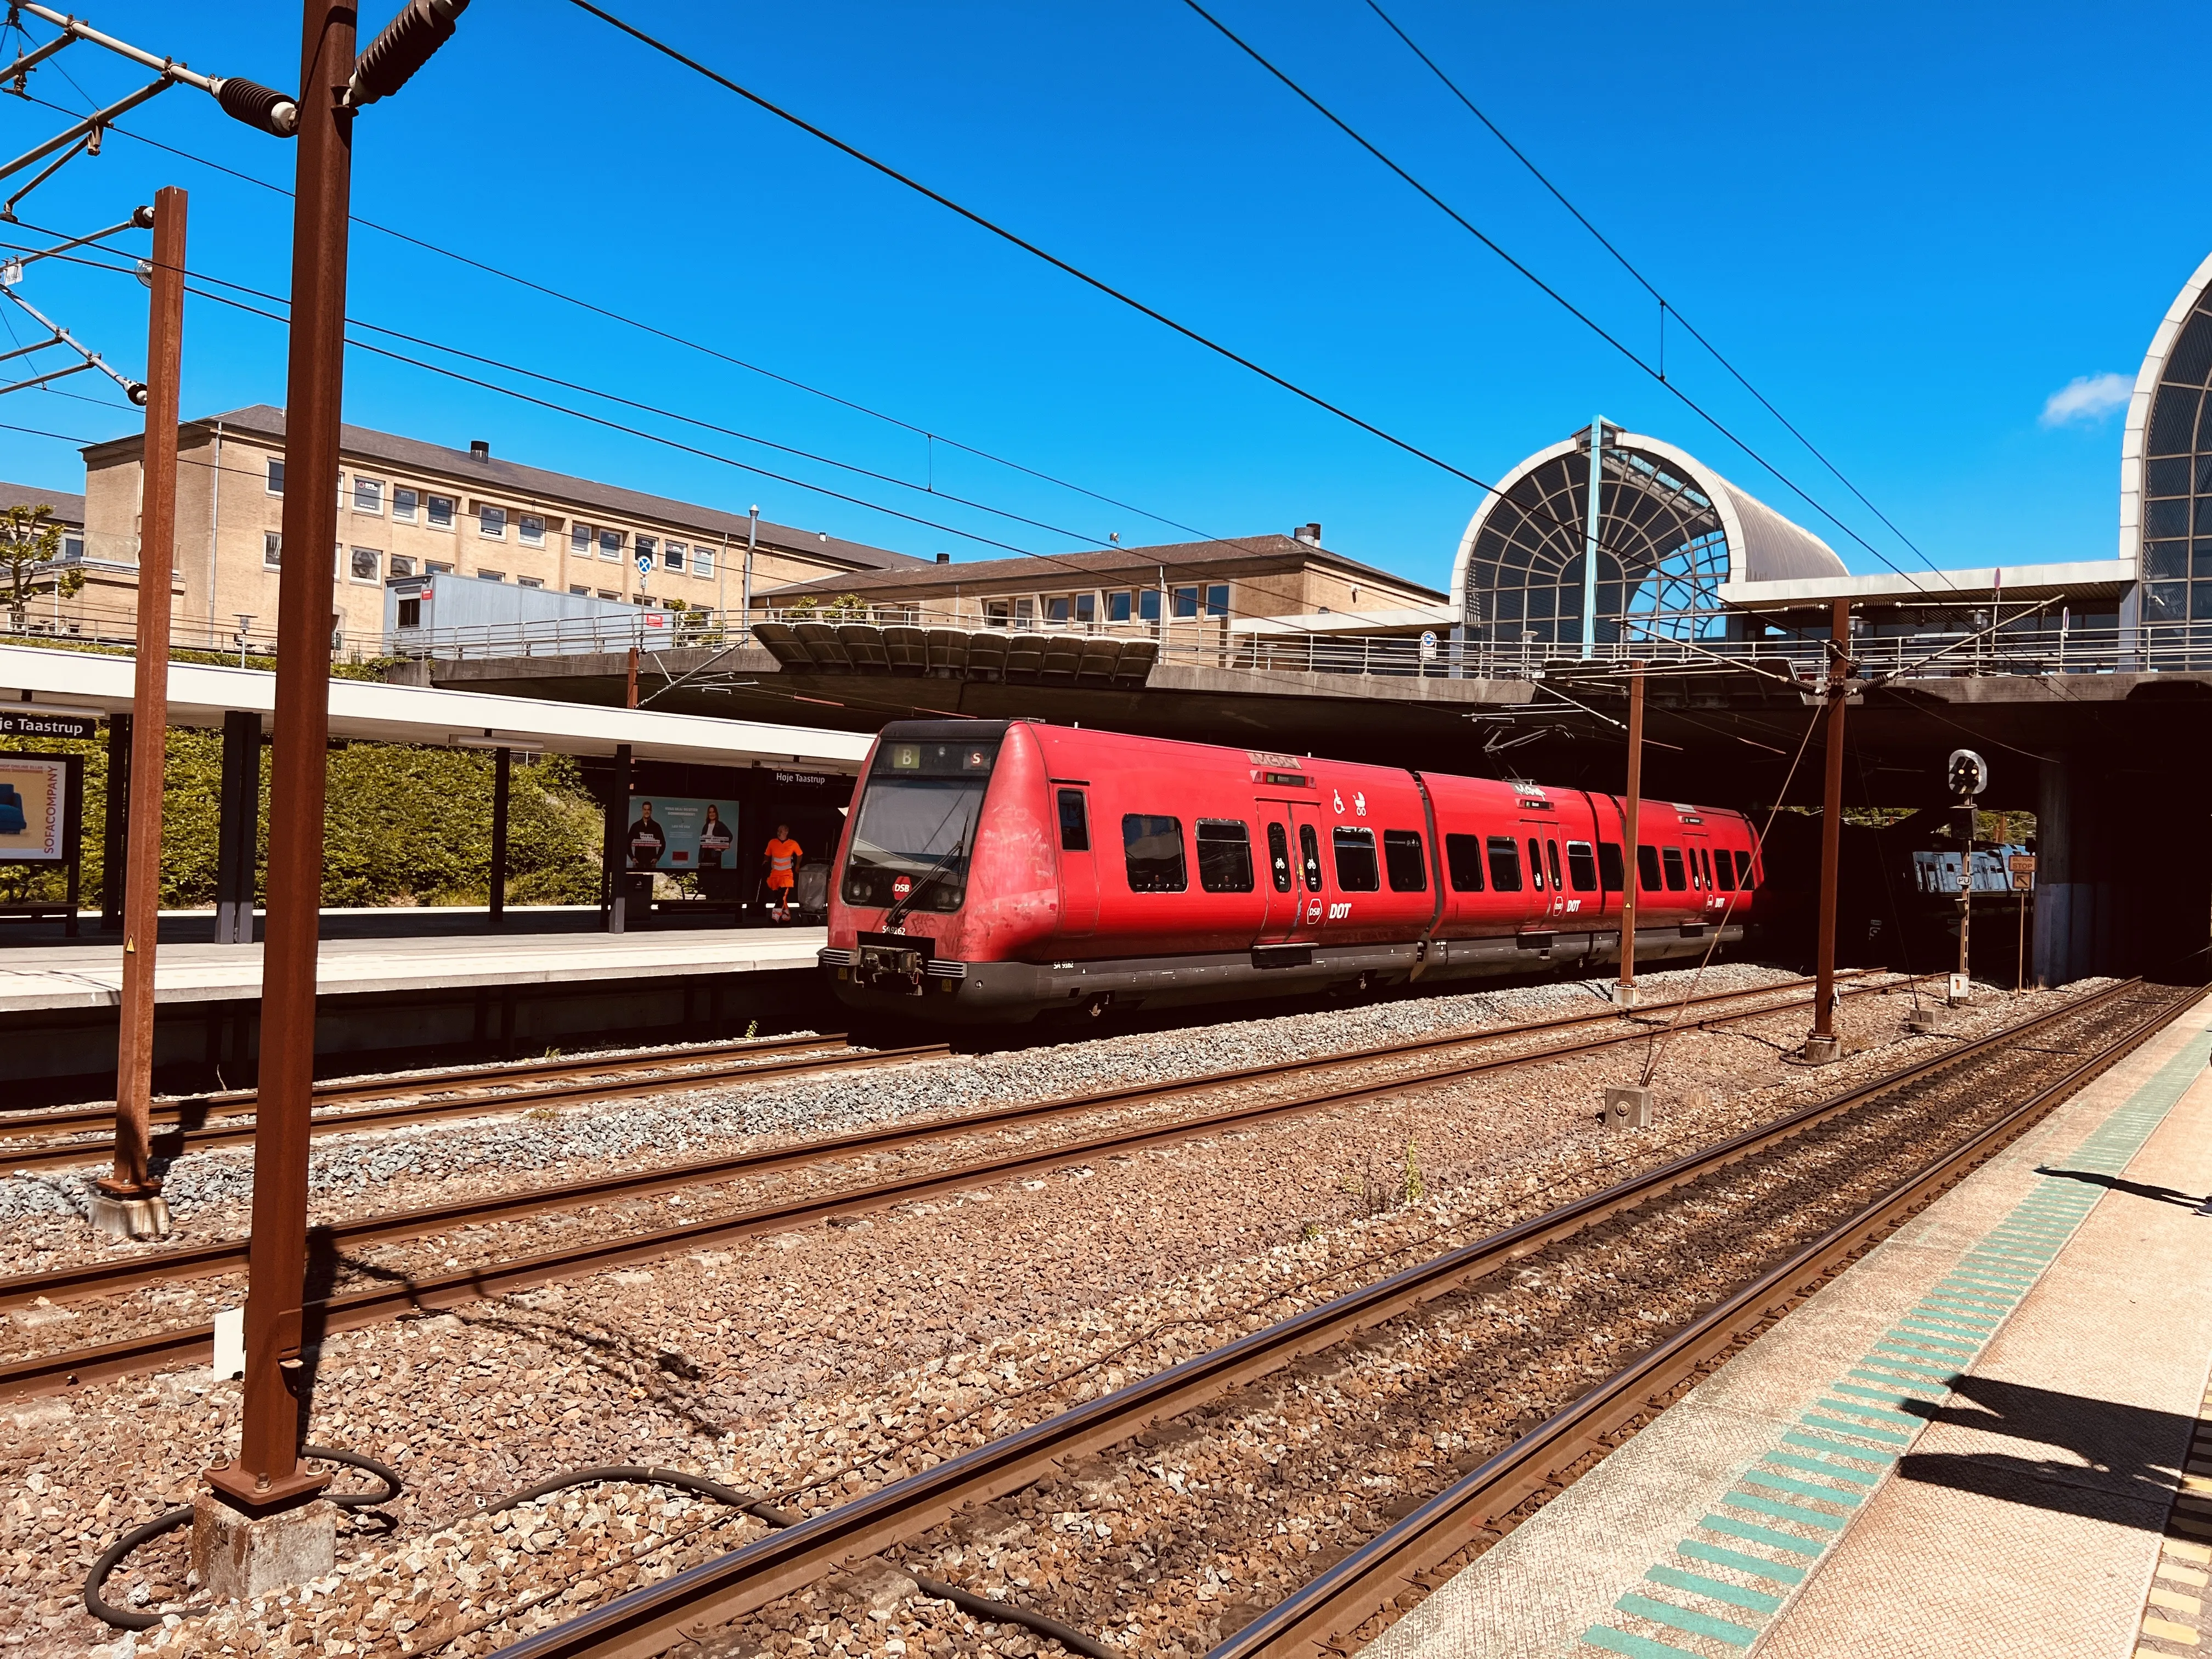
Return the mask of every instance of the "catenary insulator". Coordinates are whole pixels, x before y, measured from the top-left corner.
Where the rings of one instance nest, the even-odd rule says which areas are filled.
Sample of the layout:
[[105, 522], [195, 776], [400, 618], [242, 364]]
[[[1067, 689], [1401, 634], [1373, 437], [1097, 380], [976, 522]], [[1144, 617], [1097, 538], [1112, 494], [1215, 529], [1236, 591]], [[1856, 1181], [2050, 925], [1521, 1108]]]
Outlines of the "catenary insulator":
[[360, 56], [344, 100], [349, 107], [358, 107], [387, 96], [399, 89], [455, 32], [455, 21], [469, 0], [410, 0]]
[[225, 112], [243, 123], [280, 137], [295, 136], [298, 125], [297, 102], [292, 96], [242, 77], [225, 77], [215, 82], [217, 100]]

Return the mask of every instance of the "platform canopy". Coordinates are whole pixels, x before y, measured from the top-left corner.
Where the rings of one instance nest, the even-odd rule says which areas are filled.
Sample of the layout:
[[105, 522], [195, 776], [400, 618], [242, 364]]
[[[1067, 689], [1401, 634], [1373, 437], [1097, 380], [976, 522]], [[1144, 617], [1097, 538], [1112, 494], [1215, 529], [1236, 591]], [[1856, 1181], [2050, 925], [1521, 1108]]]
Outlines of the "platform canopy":
[[[1826, 543], [1669, 443], [1598, 422], [1601, 486], [1595, 526], [1589, 514], [1590, 428], [1534, 454], [1510, 471], [1470, 520], [1458, 550], [1452, 587], [1469, 640], [1498, 643], [1580, 645], [1588, 609], [1599, 644], [1649, 637], [1679, 640], [1722, 636], [1727, 626], [1723, 584], [1845, 576], [1845, 566]], [[1585, 556], [1593, 531], [1599, 550], [1594, 593], [1585, 594]]]
[[[636, 759], [720, 766], [790, 765], [823, 772], [856, 773], [871, 740], [865, 735], [798, 726], [334, 678], [331, 684], [330, 729], [331, 737], [420, 744], [511, 749], [586, 756], [606, 756], [627, 744]], [[0, 646], [0, 696], [9, 704], [110, 714], [132, 710], [135, 662], [131, 657], [41, 647]], [[182, 726], [218, 726], [230, 710], [258, 713], [269, 730], [276, 704], [275, 676], [259, 670], [173, 662], [168, 675], [169, 723]]]

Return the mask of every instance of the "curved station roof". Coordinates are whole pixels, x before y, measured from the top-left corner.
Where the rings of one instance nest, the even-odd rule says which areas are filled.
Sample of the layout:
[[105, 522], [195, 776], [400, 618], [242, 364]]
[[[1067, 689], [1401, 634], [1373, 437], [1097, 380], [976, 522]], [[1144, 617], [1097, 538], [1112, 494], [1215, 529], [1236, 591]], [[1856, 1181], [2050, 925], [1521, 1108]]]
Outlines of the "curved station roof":
[[2152, 623], [2212, 619], [2212, 402], [2206, 399], [2207, 380], [2212, 380], [2212, 257], [2208, 257], [2181, 290], [2153, 337], [2129, 405], [2122, 449], [2119, 556], [2140, 572], [2142, 622]]
[[[1602, 425], [1594, 636], [1599, 644], [1649, 637], [1688, 640], [1719, 631], [1725, 611], [1717, 591], [1722, 584], [1844, 576], [1845, 566], [1826, 543], [1671, 444]], [[1532, 455], [1511, 471], [1475, 514], [1461, 538], [1452, 587], [1471, 640], [1581, 644], [1585, 611], [1584, 566], [1589, 529], [1590, 439], [1587, 430]]]

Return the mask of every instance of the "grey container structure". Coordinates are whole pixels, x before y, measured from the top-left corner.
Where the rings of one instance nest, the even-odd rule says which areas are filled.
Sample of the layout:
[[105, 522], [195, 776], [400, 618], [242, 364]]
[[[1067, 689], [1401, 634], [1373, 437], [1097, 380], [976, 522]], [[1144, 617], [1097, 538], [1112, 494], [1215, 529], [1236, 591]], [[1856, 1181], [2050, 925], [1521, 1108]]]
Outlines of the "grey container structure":
[[678, 612], [671, 610], [441, 573], [387, 579], [386, 586], [385, 649], [389, 655], [416, 658], [439, 657], [579, 654], [628, 649], [659, 650], [676, 643]]

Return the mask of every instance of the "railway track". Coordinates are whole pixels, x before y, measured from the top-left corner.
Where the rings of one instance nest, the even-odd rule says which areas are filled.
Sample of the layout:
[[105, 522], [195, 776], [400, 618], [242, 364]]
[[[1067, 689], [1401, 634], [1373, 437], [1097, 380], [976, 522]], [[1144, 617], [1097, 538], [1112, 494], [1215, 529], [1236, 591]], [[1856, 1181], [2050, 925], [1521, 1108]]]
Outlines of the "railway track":
[[[842, 1035], [727, 1044], [653, 1055], [534, 1062], [519, 1066], [485, 1066], [384, 1079], [344, 1080], [317, 1086], [313, 1101], [320, 1109], [410, 1097], [401, 1103], [319, 1112], [310, 1120], [314, 1137], [407, 1126], [453, 1117], [544, 1109], [632, 1097], [710, 1088], [732, 1082], [783, 1079], [948, 1057], [945, 1043], [823, 1054], [846, 1044]], [[256, 1097], [247, 1094], [156, 1104], [153, 1156], [172, 1159], [186, 1152], [253, 1141], [256, 1131], [252, 1121], [205, 1123], [203, 1116], [250, 1121], [257, 1109]], [[57, 1139], [0, 1148], [0, 1174], [33, 1173], [103, 1161], [112, 1155], [112, 1139]], [[112, 1124], [112, 1107], [66, 1109], [0, 1119], [0, 1138], [94, 1130]]]
[[[1632, 1021], [1614, 1009], [1382, 1045], [1334, 1055], [939, 1118], [892, 1123], [831, 1139], [457, 1203], [362, 1217], [311, 1231], [310, 1249], [328, 1268], [350, 1247], [430, 1236], [459, 1226], [542, 1215], [886, 1152], [933, 1139], [1006, 1130], [1099, 1111], [1140, 1109], [1238, 1085], [1324, 1078], [1348, 1068], [1542, 1037], [1598, 1024], [1627, 1027], [1502, 1054], [1474, 1054], [1410, 1073], [1317, 1087], [1204, 1114], [1029, 1147], [920, 1173], [830, 1189], [678, 1226], [625, 1234], [459, 1271], [394, 1280], [387, 1273], [366, 1289], [327, 1296], [306, 1310], [310, 1328], [325, 1334], [455, 1306], [555, 1280], [749, 1237], [766, 1235], [1279, 1118], [1449, 1084], [1486, 1073], [1648, 1041], [1656, 1027], [1682, 1015], [1680, 1030], [1700, 1029], [1805, 1008], [1804, 980], [1647, 1006]], [[238, 1239], [0, 1279], [0, 1309], [130, 1292], [157, 1283], [238, 1271], [246, 1264], [248, 1241]], [[0, 1398], [47, 1392], [191, 1361], [212, 1348], [213, 1326], [198, 1325], [0, 1364]], [[1902, 982], [1844, 988], [1846, 995], [1879, 994]]]
[[[1162, 1422], [1187, 1416], [1298, 1360], [1458, 1293], [1510, 1264], [1620, 1226], [1672, 1225], [1701, 1239], [1723, 1182], [1739, 1178], [1753, 1194], [1792, 1157], [1814, 1159], [1815, 1184], [1830, 1187], [1857, 1170], [1875, 1189], [1810, 1240], [1775, 1243], [1757, 1225], [1747, 1236], [1787, 1255], [1756, 1264], [1674, 1330], [1220, 1642], [1210, 1659], [1300, 1659], [1347, 1651], [1394, 1598], [1431, 1588], [1431, 1575], [1530, 1498], [1562, 1486], [1616, 1439], [1907, 1218], [2194, 1004], [2195, 993], [2163, 994], [2130, 981], [1849, 1091], [1428, 1260], [794, 1524], [504, 1648], [514, 1659], [627, 1659], [708, 1636], [842, 1567], [913, 1542], [959, 1511], [1047, 1480]], [[1982, 1116], [1931, 1160], [1922, 1145], [1972, 1109]], [[2075, 1025], [2079, 1048], [2044, 1048], [2027, 1040]], [[1861, 1163], [1867, 1147], [1879, 1147], [1887, 1162]]]

